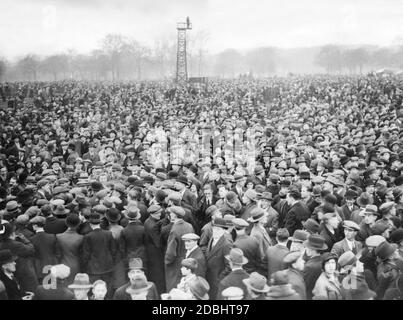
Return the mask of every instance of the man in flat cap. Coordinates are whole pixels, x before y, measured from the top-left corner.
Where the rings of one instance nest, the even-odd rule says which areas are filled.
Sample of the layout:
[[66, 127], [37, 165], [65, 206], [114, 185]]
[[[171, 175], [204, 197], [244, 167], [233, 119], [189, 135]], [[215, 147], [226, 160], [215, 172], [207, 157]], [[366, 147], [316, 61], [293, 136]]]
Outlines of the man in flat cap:
[[170, 217], [170, 219], [173, 223], [172, 228], [169, 234], [167, 245], [167, 248], [164, 259], [165, 265], [166, 290], [169, 291], [177, 286], [181, 278], [180, 269], [181, 265], [180, 264], [186, 253], [185, 245], [182, 239], [183, 234], [192, 233], [194, 232], [192, 225], [184, 221], [185, 211], [182, 207], [176, 206], [170, 206], [168, 210]]
[[197, 268], [195, 272], [196, 275], [205, 278], [206, 276], [206, 261], [205, 256], [203, 252], [197, 243], [200, 238], [197, 234], [193, 233], [183, 234], [182, 239], [184, 242], [186, 250], [186, 253], [185, 258], [192, 258], [196, 260], [197, 262]]
[[344, 239], [334, 244], [331, 250], [331, 254], [332, 253], [339, 257], [346, 252], [351, 251], [356, 254], [361, 251], [362, 245], [360, 242], [355, 240], [355, 238], [360, 229], [359, 225], [354, 222], [350, 220], [345, 220], [342, 224], [344, 231], [344, 235], [345, 235]]
[[210, 290], [209, 294], [211, 299], [216, 299], [218, 292], [218, 284], [225, 276], [229, 274], [231, 270], [230, 268], [229, 261], [225, 257], [230, 251], [233, 246], [231, 239], [227, 236], [226, 231], [229, 227], [229, 222], [221, 218], [217, 218], [212, 221], [212, 230], [213, 232], [212, 237], [207, 245], [206, 254], [207, 269], [206, 278], [210, 286]]
[[289, 280], [289, 282], [294, 290], [299, 294], [302, 300], [306, 300], [306, 287], [303, 273], [305, 265], [305, 261], [301, 252], [299, 251], [289, 252], [283, 259], [283, 262], [286, 269]]

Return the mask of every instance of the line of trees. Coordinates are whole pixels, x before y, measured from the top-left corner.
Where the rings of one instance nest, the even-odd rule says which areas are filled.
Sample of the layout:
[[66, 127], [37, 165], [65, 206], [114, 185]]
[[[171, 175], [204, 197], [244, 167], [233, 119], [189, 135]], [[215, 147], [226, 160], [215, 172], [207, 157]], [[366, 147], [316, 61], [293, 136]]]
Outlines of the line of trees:
[[395, 68], [399, 69], [403, 68], [403, 46], [402, 46], [395, 50], [388, 48], [376, 48], [372, 50], [364, 47], [350, 48], [344, 48], [333, 45], [327, 45], [322, 47], [318, 54], [316, 55], [315, 60], [316, 65], [320, 66], [328, 73], [339, 73], [347, 71], [349, 73], [363, 73], [364, 69], [370, 70], [382, 68]]
[[[188, 70], [189, 76], [204, 76], [237, 77], [241, 74], [250, 74], [260, 77], [291, 72], [304, 73], [315, 73], [324, 71], [328, 73], [359, 73], [382, 68], [403, 68], [403, 46], [395, 48], [358, 47], [354, 48], [329, 45], [315, 48], [291, 50], [272, 47], [264, 47], [256, 48], [242, 52], [235, 49], [228, 49], [216, 54], [209, 54], [208, 49], [209, 34], [203, 31], [189, 33], [187, 46], [188, 52]], [[43, 57], [33, 54], [28, 54], [11, 63], [0, 57], [0, 81], [28, 80], [32, 81], [45, 80], [76, 79], [81, 80], [134, 80], [157, 79], [174, 79], [176, 68], [176, 37], [156, 40], [152, 46], [146, 46], [131, 38], [118, 34], [108, 34], [100, 42], [99, 46], [88, 54], [81, 54], [72, 50], [62, 53]]]

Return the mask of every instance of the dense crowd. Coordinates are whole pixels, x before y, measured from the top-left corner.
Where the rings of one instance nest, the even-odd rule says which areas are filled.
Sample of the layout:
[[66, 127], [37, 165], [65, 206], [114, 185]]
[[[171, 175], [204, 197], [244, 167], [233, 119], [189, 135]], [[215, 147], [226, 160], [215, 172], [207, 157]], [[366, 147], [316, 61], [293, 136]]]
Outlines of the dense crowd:
[[403, 291], [403, 129], [403, 79], [392, 76], [367, 75], [363, 76], [315, 76], [262, 79], [223, 80], [178, 87], [169, 82], [107, 83], [65, 81], [49, 83], [3, 83], [0, 90], [0, 300], [38, 299], [184, 300], [242, 299], [249, 300], [349, 300], [370, 299], [401, 300]]

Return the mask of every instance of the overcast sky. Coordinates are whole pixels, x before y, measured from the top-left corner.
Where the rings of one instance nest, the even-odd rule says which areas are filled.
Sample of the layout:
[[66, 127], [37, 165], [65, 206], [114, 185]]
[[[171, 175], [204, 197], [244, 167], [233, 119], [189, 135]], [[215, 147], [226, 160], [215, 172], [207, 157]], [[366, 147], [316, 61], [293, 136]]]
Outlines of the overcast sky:
[[85, 53], [97, 47], [101, 38], [108, 33], [121, 33], [135, 38], [145, 44], [152, 45], [155, 39], [176, 37], [176, 23], [189, 15], [194, 27], [189, 36], [202, 30], [209, 34], [208, 50], [213, 53], [228, 48], [246, 49], [256, 46], [275, 46], [284, 47], [315, 46], [329, 43], [390, 45], [403, 35], [403, 0], [273, 0], [107, 0], [0, 0], [0, 56], [14, 57], [28, 53], [48, 54], [61, 52], [70, 48]]

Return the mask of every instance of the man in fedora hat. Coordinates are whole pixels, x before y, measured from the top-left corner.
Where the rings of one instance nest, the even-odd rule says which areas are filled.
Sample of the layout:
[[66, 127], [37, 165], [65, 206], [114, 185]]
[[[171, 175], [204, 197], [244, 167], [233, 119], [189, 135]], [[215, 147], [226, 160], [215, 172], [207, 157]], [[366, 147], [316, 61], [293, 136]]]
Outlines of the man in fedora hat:
[[308, 238], [308, 237], [310, 234], [309, 232], [302, 230], [295, 230], [293, 236], [288, 239], [289, 241], [289, 245], [286, 246], [289, 247], [291, 253], [292, 252], [297, 251], [297, 252], [301, 252], [305, 250], [305, 248], [303, 244]]
[[262, 165], [257, 165], [254, 170], [254, 174], [252, 178], [255, 184], [255, 185], [260, 184], [265, 186], [267, 182], [266, 179], [265, 175], [265, 171]]
[[225, 276], [229, 274], [231, 270], [230, 268], [229, 261], [225, 257], [230, 251], [233, 246], [231, 239], [226, 235], [226, 231], [230, 226], [228, 222], [221, 218], [215, 218], [212, 223], [212, 229], [213, 233], [206, 250], [206, 260], [207, 266], [206, 279], [211, 287], [209, 292], [210, 298], [215, 299], [218, 293], [218, 287], [219, 283]]
[[182, 207], [176, 206], [172, 206], [168, 208], [169, 215], [170, 213], [170, 218], [173, 223], [172, 228], [169, 234], [165, 256], [164, 260], [165, 264], [166, 288], [168, 292], [173, 288], [175, 288], [179, 282], [181, 277], [180, 272], [180, 266], [181, 260], [185, 257], [186, 249], [182, 239], [181, 239], [184, 234], [191, 233], [194, 231], [192, 225], [184, 221], [185, 211]]
[[13, 200], [8, 202], [7, 201], [6, 207], [3, 214], [3, 218], [6, 220], [11, 221], [15, 220], [20, 213], [21, 212], [20, 210], [21, 206], [17, 201]]
[[245, 300], [266, 300], [266, 295], [267, 293], [270, 289], [268, 285], [267, 284], [267, 278], [262, 275], [256, 272], [254, 272], [250, 274], [248, 278], [242, 280], [242, 281], [245, 286], [247, 290], [247, 293], [245, 297]]
[[208, 283], [203, 277], [198, 276], [189, 283], [189, 290], [192, 295], [194, 300], [209, 300], [209, 295], [208, 293], [210, 289], [210, 287]]
[[277, 230], [279, 227], [279, 214], [272, 206], [273, 198], [271, 193], [269, 192], [264, 192], [257, 198], [259, 199], [261, 208], [265, 210], [267, 213], [267, 221], [265, 226], [271, 238], [274, 240]]
[[130, 276], [130, 286], [126, 288], [126, 292], [129, 296], [131, 301], [132, 300], [149, 300], [148, 292], [152, 286], [152, 285], [149, 281], [148, 283], [146, 276], [143, 274], [136, 274]]
[[77, 273], [75, 277], [73, 283], [68, 286], [68, 288], [72, 290], [74, 294], [74, 299], [72, 300], [89, 300], [89, 296], [88, 295], [91, 289], [92, 289], [92, 285], [90, 282], [88, 274], [84, 273]]
[[195, 273], [196, 275], [205, 278], [206, 274], [206, 261], [205, 256], [203, 252], [197, 243], [200, 238], [197, 234], [193, 233], [183, 234], [182, 239], [184, 242], [186, 250], [186, 253], [185, 258], [192, 258], [196, 260], [198, 265], [196, 270]]
[[[131, 300], [135, 299], [150, 300], [159, 300], [159, 295], [156, 288], [154, 283], [147, 281], [146, 275], [145, 275], [142, 262], [140, 258], [133, 258], [129, 263], [129, 269], [128, 274], [129, 282], [117, 289], [113, 296], [113, 300]], [[140, 289], [140, 287], [144, 289], [137, 291], [138, 296], [136, 298], [136, 292], [130, 289]], [[139, 286], [139, 281], [143, 283]]]
[[159, 294], [166, 292], [165, 287], [164, 257], [161, 245], [161, 233], [157, 223], [161, 220], [161, 216], [164, 210], [160, 205], [151, 205], [148, 209], [149, 217], [144, 223], [145, 238], [144, 240], [147, 257], [148, 265], [148, 278], [156, 284]]
[[184, 176], [178, 176], [175, 182], [175, 189], [180, 193], [181, 197], [181, 201], [180, 205], [184, 208], [188, 209], [189, 211], [193, 213], [196, 211], [197, 207], [197, 199], [195, 195], [187, 188], [189, 186], [188, 179]]
[[301, 298], [295, 290], [293, 289], [291, 283], [290, 285], [288, 274], [286, 270], [281, 270], [283, 271], [278, 271], [274, 273], [270, 281], [270, 287], [268, 293], [267, 291], [266, 300], [301, 300]]
[[57, 240], [57, 244], [59, 248], [61, 256], [60, 262], [70, 268], [70, 274], [65, 281], [67, 284], [71, 284], [74, 280], [74, 276], [81, 271], [81, 255], [82, 245], [84, 237], [83, 235], [78, 234], [77, 229], [81, 222], [78, 215], [72, 213], [67, 217], [65, 221], [67, 228], [68, 229], [64, 232], [56, 235]]
[[242, 199], [243, 195], [246, 190], [245, 188], [245, 184], [246, 180], [244, 176], [240, 174], [235, 174], [234, 177], [233, 181], [235, 184], [231, 191], [232, 191], [237, 194], [239, 200], [242, 201]]
[[229, 287], [238, 287], [244, 290], [244, 295], [245, 297], [247, 292], [245, 284], [241, 281], [248, 278], [249, 278], [249, 274], [243, 269], [243, 265], [244, 265], [249, 261], [244, 255], [242, 250], [238, 248], [232, 248], [229, 254], [225, 258], [229, 261], [231, 272], [225, 277], [221, 280], [217, 291], [218, 293], [217, 300], [221, 300], [223, 299], [222, 295], [222, 291]]
[[286, 198], [289, 208], [285, 218], [285, 222], [284, 227], [288, 229], [289, 234], [293, 234], [296, 229], [302, 229], [302, 222], [306, 221], [311, 215], [311, 214], [306, 204], [301, 201], [301, 194], [299, 188], [293, 187], [288, 191]]
[[83, 270], [85, 270], [91, 279], [96, 280], [100, 279], [105, 281], [108, 285], [108, 298], [110, 295], [112, 274], [115, 264], [115, 258], [118, 250], [116, 241], [115, 241], [111, 232], [107, 230], [103, 230], [100, 226], [101, 218], [99, 213], [94, 212], [89, 215], [89, 221], [92, 231], [85, 235], [83, 241], [82, 250]]
[[374, 226], [376, 221], [379, 216], [378, 209], [375, 205], [367, 205], [365, 209], [365, 210], [360, 213], [363, 217], [363, 219], [361, 223], [360, 224], [360, 230], [356, 236], [356, 240], [363, 242], [370, 236], [374, 234], [372, 229]]
[[3, 250], [0, 250], [0, 283], [2, 283], [5, 288], [5, 290], [8, 300], [22, 300], [23, 293], [17, 280], [14, 275], [16, 271], [16, 261], [18, 257], [12, 255], [11, 251], [7, 249]]
[[304, 280], [306, 285], [307, 295], [307, 299], [311, 300], [313, 296], [312, 291], [322, 271], [322, 265], [321, 252], [327, 250], [328, 248], [323, 237], [319, 235], [310, 235], [304, 243], [306, 249], [305, 254], [307, 258], [305, 265], [304, 272]]
[[315, 209], [316, 208], [321, 205], [321, 195], [322, 187], [320, 186], [314, 186], [312, 189], [311, 197], [306, 201], [307, 206], [311, 213], [313, 213]]
[[377, 279], [378, 285], [376, 289], [377, 299], [383, 299], [384, 295], [386, 291], [394, 286], [398, 277], [400, 272], [398, 266], [396, 265], [397, 253], [397, 244], [391, 244], [387, 241], [383, 241], [375, 250], [375, 253], [378, 258], [380, 262], [377, 269]]
[[251, 215], [252, 210], [257, 206], [257, 198], [258, 196], [255, 190], [251, 189], [248, 189], [244, 194], [242, 200], [242, 201], [244, 205], [240, 213], [239, 217], [245, 220], [248, 220]]
[[360, 207], [360, 208], [352, 212], [351, 215], [350, 220], [351, 220], [360, 225], [362, 221], [365, 214], [366, 207], [373, 204], [373, 199], [369, 193], [365, 192], [364, 192], [357, 198], [357, 203]]
[[272, 246], [273, 242], [266, 230], [265, 227], [267, 219], [267, 213], [261, 208], [257, 207], [252, 210], [250, 218], [247, 220], [253, 225], [250, 234], [250, 236], [254, 238], [258, 241], [259, 249], [259, 264], [257, 267], [257, 271], [262, 274], [267, 274], [267, 255], [266, 255], [268, 248]]
[[35, 235], [30, 238], [35, 250], [35, 263], [36, 275], [40, 282], [47, 274], [48, 270], [46, 270], [47, 266], [57, 265], [60, 258], [60, 251], [57, 245], [57, 240], [55, 234], [49, 234], [44, 231], [44, 228], [46, 220], [43, 216], [37, 216], [30, 220], [31, 226], [35, 233]]
[[244, 220], [240, 218], [236, 218], [232, 220], [232, 225], [233, 223], [236, 233], [236, 237], [234, 243], [234, 247], [241, 249], [244, 253], [244, 254], [248, 261], [243, 267], [246, 272], [250, 273], [257, 270], [258, 266], [261, 264], [260, 259], [261, 260], [258, 240], [256, 238], [246, 234], [246, 228], [249, 227], [249, 223]]
[[140, 211], [138, 207], [133, 205], [129, 205], [126, 210], [126, 217], [129, 222], [127, 226], [121, 231], [119, 239], [119, 250], [121, 253], [126, 265], [131, 258], [140, 258], [143, 262], [146, 269], [148, 268], [148, 263], [145, 248], [145, 229], [143, 225], [140, 220]]
[[205, 212], [205, 219], [209, 221], [203, 226], [201, 230], [201, 234], [199, 242], [199, 245], [203, 252], [205, 253], [209, 242], [212, 236], [212, 221], [216, 218], [221, 218], [223, 217], [222, 212], [217, 206], [213, 205], [209, 207], [208, 207]]
[[355, 211], [359, 209], [359, 208], [356, 204], [355, 206], [355, 201], [357, 197], [357, 193], [353, 190], [352, 189], [348, 189], [346, 192], [345, 197], [345, 204], [341, 206], [342, 215], [344, 216], [345, 220], [350, 220], [351, 214]]
[[[129, 262], [128, 266], [129, 266], [127, 274], [129, 281], [116, 290], [113, 296], [113, 300], [131, 300], [130, 296], [126, 291], [132, 284], [133, 278], [137, 275], [141, 275], [146, 276], [144, 269], [142, 260], [139, 258], [132, 258]], [[159, 294], [157, 291], [156, 285], [152, 281], [147, 281], [150, 286], [147, 293], [147, 300], [159, 300]]]

